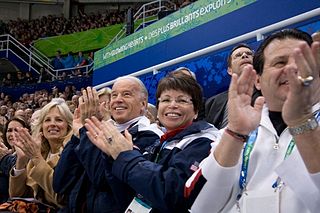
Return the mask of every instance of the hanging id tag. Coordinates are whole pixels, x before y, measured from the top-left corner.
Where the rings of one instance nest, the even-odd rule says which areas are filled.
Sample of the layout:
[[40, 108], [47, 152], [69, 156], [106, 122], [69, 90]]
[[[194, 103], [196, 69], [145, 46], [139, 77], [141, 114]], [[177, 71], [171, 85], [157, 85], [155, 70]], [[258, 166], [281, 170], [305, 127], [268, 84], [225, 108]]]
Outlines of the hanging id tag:
[[138, 198], [136, 197], [134, 197], [134, 198], [126, 210], [125, 213], [149, 213], [152, 209], [151, 207]]
[[279, 207], [280, 205], [280, 190], [275, 190], [277, 191], [267, 192], [255, 192], [249, 191], [245, 194], [243, 196], [243, 213], [257, 213], [255, 212], [264, 213], [279, 213], [280, 211]]

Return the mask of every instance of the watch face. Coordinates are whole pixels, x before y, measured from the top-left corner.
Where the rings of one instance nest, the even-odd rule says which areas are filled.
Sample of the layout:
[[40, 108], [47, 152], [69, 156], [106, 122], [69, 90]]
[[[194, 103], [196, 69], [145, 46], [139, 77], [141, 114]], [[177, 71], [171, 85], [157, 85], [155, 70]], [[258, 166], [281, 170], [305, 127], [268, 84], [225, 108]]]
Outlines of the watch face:
[[310, 122], [308, 122], [310, 126], [310, 130], [313, 130], [317, 128], [319, 124], [318, 123], [316, 119], [314, 118], [308, 120], [310, 120]]

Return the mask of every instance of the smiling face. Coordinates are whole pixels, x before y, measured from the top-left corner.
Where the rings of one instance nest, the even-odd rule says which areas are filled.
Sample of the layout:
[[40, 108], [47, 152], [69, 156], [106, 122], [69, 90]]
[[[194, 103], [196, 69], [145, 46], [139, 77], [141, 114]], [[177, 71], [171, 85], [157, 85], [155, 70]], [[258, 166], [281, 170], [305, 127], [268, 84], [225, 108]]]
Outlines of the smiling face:
[[8, 124], [8, 127], [6, 133], [6, 139], [10, 146], [13, 147], [14, 136], [14, 132], [16, 132], [16, 128], [19, 127], [23, 127], [23, 125], [17, 121], [13, 120]]
[[228, 66], [228, 71], [229, 75], [232, 75], [232, 73], [236, 73], [236, 74], [240, 75], [245, 65], [254, 63], [253, 62], [253, 54], [252, 50], [246, 47], [240, 47], [233, 51], [232, 55], [231, 56], [231, 63], [229, 67]]
[[57, 107], [54, 107], [50, 109], [48, 113], [44, 118], [42, 125], [42, 129], [44, 137], [50, 142], [50, 141], [59, 143], [63, 143], [62, 142], [67, 133], [68, 128], [68, 124], [66, 120], [62, 115]]
[[116, 122], [120, 124], [125, 123], [131, 120], [144, 114], [146, 109], [147, 103], [145, 95], [141, 91], [139, 83], [131, 79], [118, 79], [113, 86], [110, 101], [110, 106], [111, 114], [113, 118]]
[[263, 70], [262, 74], [258, 78], [256, 85], [257, 88], [261, 90], [269, 109], [272, 111], [281, 111], [283, 104], [286, 99], [289, 90], [289, 86], [287, 74], [288, 70], [294, 69], [298, 72], [297, 66], [294, 59], [293, 55], [294, 49], [298, 47], [300, 40], [289, 38], [281, 40], [276, 39], [271, 42], [265, 49], [263, 54], [265, 59]]
[[174, 90], [170, 89], [171, 90], [166, 90], [162, 92], [159, 99], [158, 110], [158, 118], [163, 126], [169, 131], [171, 131], [175, 129], [186, 125], [192, 122], [197, 115], [195, 112], [191, 96], [184, 92], [178, 90]]

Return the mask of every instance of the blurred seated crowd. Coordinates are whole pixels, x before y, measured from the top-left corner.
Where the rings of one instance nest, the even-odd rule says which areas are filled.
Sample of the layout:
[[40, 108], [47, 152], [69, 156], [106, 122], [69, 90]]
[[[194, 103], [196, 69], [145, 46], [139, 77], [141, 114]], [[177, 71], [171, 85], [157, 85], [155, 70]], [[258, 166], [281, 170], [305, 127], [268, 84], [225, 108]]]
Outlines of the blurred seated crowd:
[[18, 18], [17, 20], [10, 20], [6, 25], [6, 31], [14, 37], [19, 41], [25, 45], [29, 45], [31, 42], [41, 38], [56, 36], [75, 33], [97, 28], [105, 27], [111, 25], [123, 23], [125, 15], [125, 11], [117, 11], [111, 12], [107, 11], [104, 13], [93, 13], [87, 14], [83, 12], [79, 12], [79, 16], [74, 16], [69, 19], [64, 18], [62, 14], [59, 18], [59, 16], [51, 15], [45, 16], [32, 20], [22, 20]]
[[[96, 13], [92, 12], [88, 14], [78, 9], [78, 16], [73, 16], [68, 19], [62, 16], [64, 15], [59, 16], [53, 15], [43, 16], [39, 18], [31, 20], [23, 20], [19, 18], [16, 20], [11, 20], [7, 23], [1, 23], [1, 28], [0, 32], [5, 33], [9, 33], [15, 38], [23, 44], [27, 46], [32, 42], [40, 38], [44, 38], [53, 36], [57, 36], [69, 34], [86, 31], [92, 29], [106, 27], [111, 25], [120, 24], [125, 22], [126, 8], [125, 10], [109, 11], [107, 10], [103, 13]], [[177, 8], [181, 8], [191, 3], [191, 0], [184, 0], [182, 1], [173, 1], [177, 6]], [[141, 2], [131, 6], [136, 12], [141, 6]], [[156, 7], [155, 4], [146, 6], [146, 10], [151, 10]], [[158, 11], [154, 10], [145, 15], [156, 15]], [[165, 3], [166, 7], [170, 10], [170, 8], [173, 9], [171, 4]]]
[[77, 90], [75, 86], [67, 85], [62, 92], [57, 87], [53, 87], [50, 92], [44, 89], [30, 94], [25, 93], [16, 101], [12, 100], [11, 96], [4, 93], [0, 93], [0, 124], [3, 128], [8, 121], [15, 116], [20, 116], [26, 119], [26, 121], [30, 121], [32, 114], [36, 111], [40, 109], [44, 106], [54, 98], [60, 98], [64, 99], [72, 112], [73, 112], [78, 104], [78, 99], [81, 92]]

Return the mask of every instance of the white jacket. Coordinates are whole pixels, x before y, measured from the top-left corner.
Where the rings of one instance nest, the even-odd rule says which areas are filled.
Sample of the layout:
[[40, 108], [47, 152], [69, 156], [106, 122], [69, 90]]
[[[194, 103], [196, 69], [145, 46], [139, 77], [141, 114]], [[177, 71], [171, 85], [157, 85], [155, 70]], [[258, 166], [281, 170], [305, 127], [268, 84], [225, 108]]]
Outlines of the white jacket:
[[[279, 195], [280, 199], [279, 204], [280, 212], [285, 213], [314, 213], [320, 211], [320, 173], [310, 175], [307, 170], [296, 147], [295, 146], [290, 156], [285, 161], [284, 158], [287, 147], [292, 137], [289, 133], [288, 129], [285, 129], [279, 138], [268, 116], [268, 108], [264, 106], [257, 137], [249, 162], [247, 180], [247, 193], [251, 195], [254, 193], [259, 196], [276, 193], [272, 187], [278, 176], [285, 184]], [[200, 165], [200, 169], [187, 181], [186, 187], [194, 185], [201, 171], [203, 177], [207, 180], [197, 197], [191, 208], [191, 212], [196, 213], [200, 213], [209, 212], [213, 213], [218, 212], [238, 212], [236, 205], [236, 198], [240, 191], [239, 182], [242, 160], [242, 153], [237, 166], [226, 168], [220, 166], [214, 158], [212, 153], [207, 158], [202, 161]], [[272, 208], [268, 205], [264, 207], [256, 202], [252, 202], [260, 209], [254, 211], [251, 204], [248, 212], [271, 212]], [[239, 202], [241, 212], [245, 212], [244, 197], [247, 195], [242, 195]], [[279, 145], [279, 149], [274, 149], [273, 146], [278, 141]], [[219, 141], [212, 144], [214, 150]], [[278, 203], [273, 200], [267, 204], [273, 204]], [[313, 109], [320, 109], [318, 103]]]

